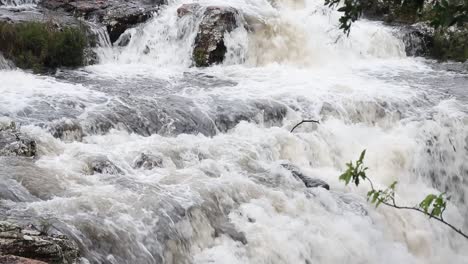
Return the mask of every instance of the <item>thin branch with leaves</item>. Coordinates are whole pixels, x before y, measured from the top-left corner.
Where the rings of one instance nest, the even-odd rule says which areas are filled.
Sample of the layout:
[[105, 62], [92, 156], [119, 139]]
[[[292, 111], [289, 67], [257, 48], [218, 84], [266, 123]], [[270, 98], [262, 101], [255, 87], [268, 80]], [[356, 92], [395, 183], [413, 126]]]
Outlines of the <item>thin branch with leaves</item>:
[[395, 198], [395, 189], [397, 185], [397, 181], [393, 182], [389, 187], [384, 190], [377, 190], [370, 178], [367, 177], [366, 172], [369, 168], [364, 166], [364, 158], [367, 150], [363, 150], [358, 160], [354, 164], [352, 161], [346, 164], [347, 170], [338, 179], [343, 180], [347, 186], [350, 182], [358, 186], [361, 181], [367, 181], [370, 185], [371, 189], [367, 194], [367, 200], [377, 207], [382, 204], [393, 208], [407, 210], [411, 210], [419, 212], [427, 216], [431, 219], [434, 219], [447, 226], [468, 240], [468, 235], [459, 228], [456, 227], [444, 220], [443, 215], [446, 209], [447, 203], [447, 199], [444, 193], [438, 195], [434, 194], [430, 194], [416, 206], [402, 206], [397, 204]]

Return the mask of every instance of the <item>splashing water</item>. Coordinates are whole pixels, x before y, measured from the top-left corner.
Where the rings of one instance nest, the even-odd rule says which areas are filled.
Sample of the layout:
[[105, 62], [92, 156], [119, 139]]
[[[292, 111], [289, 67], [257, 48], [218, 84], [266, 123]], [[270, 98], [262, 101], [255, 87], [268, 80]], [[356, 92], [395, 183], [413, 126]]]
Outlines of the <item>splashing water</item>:
[[[447, 192], [452, 196], [445, 219], [467, 230], [468, 160], [468, 109], [465, 91], [468, 75], [432, 68], [430, 62], [404, 56], [404, 44], [395, 37], [394, 30], [375, 22], [358, 21], [347, 39], [337, 28], [339, 13], [324, 7], [321, 1], [208, 0], [196, 2], [203, 6], [231, 6], [241, 11], [238, 20], [246, 24], [226, 35], [227, 56], [224, 64], [206, 68], [191, 68], [191, 50], [200, 20], [199, 16], [178, 18], [176, 8], [189, 1], [171, 1], [150, 21], [125, 33], [132, 35], [126, 47], [103, 45], [96, 50], [102, 63], [74, 71], [62, 70], [53, 77], [37, 76], [17, 70], [0, 70], [0, 114], [22, 123], [22, 130], [37, 140], [39, 153], [36, 161], [1, 157], [0, 216], [15, 219], [45, 218], [80, 244], [83, 260], [94, 263], [467, 263], [468, 244], [445, 227], [418, 214], [383, 207], [373, 208], [365, 202], [366, 187], [346, 187], [337, 179], [345, 163], [356, 158], [362, 149], [367, 149], [366, 165], [370, 167], [369, 174], [380, 187], [399, 180], [398, 201], [412, 206], [430, 192]], [[328, 182], [332, 190], [308, 189], [283, 167], [284, 163], [295, 164], [305, 174]], [[294, 134], [288, 133], [293, 125], [305, 118], [321, 119], [321, 125], [304, 125]], [[93, 163], [103, 159], [113, 164], [102, 173], [93, 171]], [[56, 135], [64, 127], [70, 129], [72, 137]], [[151, 160], [141, 160], [142, 154]]]

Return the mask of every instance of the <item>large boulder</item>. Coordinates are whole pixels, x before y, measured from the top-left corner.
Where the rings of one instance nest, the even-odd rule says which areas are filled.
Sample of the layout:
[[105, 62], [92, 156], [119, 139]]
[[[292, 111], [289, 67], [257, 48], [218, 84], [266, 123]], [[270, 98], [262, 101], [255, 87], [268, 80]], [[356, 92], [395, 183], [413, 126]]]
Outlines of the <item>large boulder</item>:
[[113, 43], [118, 40], [120, 36], [128, 29], [148, 20], [159, 8], [159, 6], [167, 2], [164, 0], [110, 0], [106, 1], [100, 0], [44, 0], [40, 3], [42, 7], [52, 10], [65, 12], [74, 16], [83, 18], [106, 26], [111, 42]]
[[[76, 244], [63, 235], [52, 235], [50, 236], [34, 229], [27, 228], [23, 228], [10, 222], [0, 221], [0, 256], [2, 255], [5, 257], [0, 258], [0, 262], [9, 260], [11, 261], [6, 263], [21, 263], [38, 264], [42, 262], [32, 261], [35, 260], [42, 261], [48, 263], [72, 264], [77, 262], [79, 257], [79, 250]], [[28, 259], [16, 258], [7, 255], [23, 257]]]
[[194, 47], [192, 55], [195, 66], [200, 67], [205, 67], [223, 62], [227, 49], [224, 42], [224, 36], [238, 27], [237, 17], [239, 16], [239, 12], [235, 8], [229, 7], [209, 6], [203, 8], [196, 4], [190, 5], [182, 5], [177, 12], [179, 17], [183, 17], [187, 15], [201, 15], [201, 20], [195, 40]]

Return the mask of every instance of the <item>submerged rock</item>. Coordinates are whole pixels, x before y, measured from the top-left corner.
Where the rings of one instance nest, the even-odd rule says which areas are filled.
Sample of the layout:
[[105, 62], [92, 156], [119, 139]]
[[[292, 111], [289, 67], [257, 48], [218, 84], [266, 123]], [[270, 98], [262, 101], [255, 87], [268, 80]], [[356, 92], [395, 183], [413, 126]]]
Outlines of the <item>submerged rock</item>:
[[[59, 235], [49, 236], [38, 231], [21, 227], [10, 222], [0, 221], [0, 255], [10, 255], [42, 261], [49, 263], [73, 264], [77, 262], [79, 255], [79, 250], [76, 244], [63, 235]], [[9, 259], [16, 262], [9, 262], [12, 263], [24, 263], [37, 264], [42, 263], [36, 261], [19, 258], [4, 256], [0, 261], [7, 260]]]
[[90, 158], [90, 160], [88, 164], [88, 173], [92, 175], [93, 174], [97, 173], [102, 174], [113, 174], [111, 175], [123, 174], [123, 171], [113, 163], [106, 157], [102, 156], [97, 156], [99, 157]]
[[329, 184], [322, 180], [316, 178], [312, 178], [303, 174], [298, 167], [295, 166], [291, 164], [282, 164], [283, 167], [290, 171], [295, 178], [303, 182], [306, 187], [308, 188], [312, 188], [321, 187], [327, 190], [331, 189], [330, 188]]
[[67, 142], [74, 141], [81, 141], [83, 137], [83, 132], [82, 128], [78, 122], [73, 120], [67, 119], [61, 119], [63, 120], [56, 121], [50, 124], [49, 126], [49, 130], [53, 136]]
[[[237, 18], [239, 14], [237, 10], [231, 7], [227, 7], [208, 6], [204, 10], [197, 34], [195, 39], [192, 57], [194, 62], [197, 67], [205, 67], [223, 62], [227, 49], [224, 42], [224, 35], [232, 31], [238, 27]], [[184, 5], [179, 8], [178, 13], [179, 17], [192, 13], [199, 8], [196, 6]]]
[[141, 153], [134, 161], [133, 164], [133, 168], [138, 169], [138, 168], [142, 168], [148, 170], [150, 170], [156, 167], [162, 167], [163, 165], [163, 159], [162, 157], [150, 154]]
[[0, 127], [0, 156], [18, 156], [31, 157], [35, 156], [37, 151], [36, 146], [36, 142], [32, 139], [23, 133], [19, 131], [19, 130], [13, 122], [11, 125], [6, 127]]

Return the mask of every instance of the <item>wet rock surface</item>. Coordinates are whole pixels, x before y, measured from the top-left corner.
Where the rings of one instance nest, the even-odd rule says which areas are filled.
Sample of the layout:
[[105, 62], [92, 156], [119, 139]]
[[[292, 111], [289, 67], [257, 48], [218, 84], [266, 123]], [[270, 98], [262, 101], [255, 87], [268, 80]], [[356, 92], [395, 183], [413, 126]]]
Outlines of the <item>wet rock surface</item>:
[[0, 221], [0, 255], [9, 255], [32, 259], [32, 260], [21, 259], [10, 257], [2, 257], [5, 259], [12, 259], [18, 263], [28, 263], [35, 264], [34, 260], [43, 261], [47, 263], [53, 263], [70, 264], [78, 262], [79, 252], [77, 245], [63, 235], [57, 235], [49, 236], [35, 229], [23, 228], [10, 222]]
[[282, 166], [291, 172], [292, 176], [296, 178], [298, 180], [302, 181], [307, 188], [315, 188], [319, 187], [323, 188], [327, 190], [331, 190], [329, 184], [322, 180], [315, 178], [310, 177], [302, 173], [299, 168], [291, 164], [282, 164]]
[[402, 39], [405, 45], [405, 51], [408, 56], [430, 56], [432, 50], [434, 46], [434, 29], [425, 23], [417, 23], [412, 25], [402, 27], [400, 34], [402, 34]]
[[160, 5], [165, 4], [165, 0], [134, 0], [130, 1], [116, 0], [107, 1], [71, 0], [43, 0], [40, 5], [43, 7], [51, 10], [64, 12], [77, 17], [82, 17], [88, 20], [97, 22], [106, 26], [111, 42], [115, 42], [120, 36], [126, 30], [138, 24], [146, 21], [153, 16], [151, 15], [158, 10]]
[[237, 17], [239, 16], [239, 12], [235, 9], [231, 7], [221, 7], [215, 6], [201, 7], [197, 4], [184, 4], [177, 11], [179, 18], [188, 15], [197, 15], [197, 13], [201, 13], [202, 19], [195, 39], [193, 52], [192, 55], [194, 63], [198, 67], [205, 67], [223, 62], [227, 49], [224, 42], [224, 35], [232, 31], [238, 27]]
[[0, 127], [0, 156], [18, 156], [31, 157], [35, 156], [37, 151], [36, 146], [36, 142], [31, 138], [19, 130], [13, 122], [11, 125], [6, 127]]
[[164, 157], [151, 154], [140, 153], [136, 158], [133, 163], [133, 168], [138, 169], [138, 168], [142, 168], [148, 170], [150, 170], [156, 167], [162, 167], [163, 165], [163, 158]]
[[48, 264], [45, 262], [36, 260], [25, 258], [20, 257], [11, 255], [7, 255], [5, 256], [0, 256], [0, 264]]
[[75, 120], [66, 119], [63, 119], [52, 122], [49, 126], [49, 130], [53, 136], [67, 142], [74, 141], [81, 141], [84, 135], [83, 132], [81, 125]]
[[95, 157], [89, 158], [87, 173], [92, 175], [93, 174], [97, 173], [102, 174], [109, 174], [114, 175], [123, 174], [123, 171], [107, 158], [108, 157], [102, 156], [97, 156], [99, 157]]

